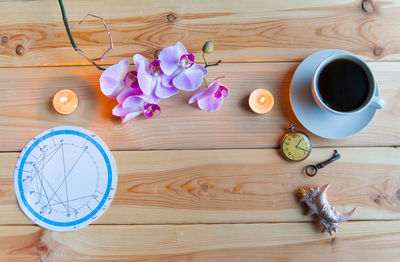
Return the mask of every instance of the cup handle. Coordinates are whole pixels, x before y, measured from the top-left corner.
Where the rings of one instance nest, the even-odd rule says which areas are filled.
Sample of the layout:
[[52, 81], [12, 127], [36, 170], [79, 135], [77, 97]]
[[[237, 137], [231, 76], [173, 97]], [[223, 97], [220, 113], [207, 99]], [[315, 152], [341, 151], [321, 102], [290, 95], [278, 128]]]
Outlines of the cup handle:
[[370, 104], [369, 107], [371, 107], [375, 109], [382, 109], [384, 107], [385, 103], [385, 102], [382, 98], [378, 96], [374, 96], [372, 99]]

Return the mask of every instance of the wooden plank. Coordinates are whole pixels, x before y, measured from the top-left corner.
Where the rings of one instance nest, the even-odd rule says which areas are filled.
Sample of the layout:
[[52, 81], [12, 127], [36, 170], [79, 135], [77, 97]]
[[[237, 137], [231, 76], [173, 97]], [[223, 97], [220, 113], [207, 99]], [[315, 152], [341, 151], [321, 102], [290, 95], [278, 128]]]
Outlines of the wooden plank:
[[[19, 151], [35, 135], [49, 128], [59, 125], [75, 125], [84, 127], [96, 133], [114, 150], [153, 149], [242, 148], [265, 148], [278, 147], [280, 139], [290, 124], [300, 127], [290, 107], [289, 92], [290, 81], [298, 63], [265, 63], [231, 64], [227, 63], [211, 69], [207, 79], [213, 79], [219, 76], [226, 76], [222, 81], [230, 89], [230, 96], [217, 112], [209, 113], [199, 110], [196, 105], [187, 105], [191, 93], [184, 92], [160, 102], [163, 111], [160, 117], [146, 120], [143, 116], [122, 125], [119, 118], [112, 116], [111, 111], [116, 104], [115, 100], [109, 99], [100, 93], [98, 80], [101, 72], [92, 67], [9, 68], [0, 70], [0, 151]], [[386, 101], [386, 107], [378, 113], [370, 127], [360, 135], [344, 140], [328, 140], [311, 136], [314, 147], [339, 146], [400, 146], [400, 121], [393, 121], [400, 118], [399, 102], [400, 94], [400, 83], [397, 79], [400, 72], [400, 63], [388, 62], [375, 62], [370, 64], [377, 77], [382, 96]], [[76, 112], [69, 116], [60, 115], [53, 110], [50, 102], [54, 93], [63, 88], [75, 90], [80, 99], [80, 104]], [[261, 116], [251, 112], [247, 103], [248, 96], [254, 88], [268, 88], [275, 97], [275, 106], [272, 112]]]
[[397, 261], [400, 254], [400, 221], [377, 222], [370, 221], [368, 222], [352, 222], [344, 223], [342, 227], [333, 237], [318, 232], [318, 227], [311, 223], [246, 224], [194, 225], [112, 226], [92, 226], [73, 232], [51, 232], [32, 226], [9, 226], [0, 228], [0, 260], [5, 261], [90, 261], [264, 261], [268, 260], [285, 261]]
[[[305, 206], [299, 203], [296, 197], [296, 193], [299, 187], [314, 186], [322, 186], [328, 183], [333, 184], [328, 193], [330, 202], [341, 212], [349, 211], [354, 207], [358, 208], [353, 220], [400, 219], [400, 149], [386, 148], [339, 148], [342, 159], [320, 171], [316, 177], [310, 178], [303, 173], [304, 166], [311, 163], [317, 163], [332, 156], [333, 148], [326, 149], [314, 149], [309, 159], [300, 163], [289, 163], [282, 159], [278, 150], [211, 150], [127, 152], [113, 152], [116, 159], [119, 175], [116, 195], [110, 207], [96, 223], [101, 224], [227, 223], [259, 222], [310, 221], [314, 218], [305, 216]], [[0, 224], [26, 224], [31, 223], [19, 209], [14, 195], [13, 172], [17, 154], [13, 153], [1, 153], [0, 161]]]
[[[282, 1], [233, 1], [228, 0], [214, 1], [193, 1], [155, 0], [150, 4], [145, 0], [135, 1], [134, 7], [122, 0], [103, 1], [100, 3], [87, 0], [70, 0], [65, 2], [67, 12], [72, 24], [82, 19], [88, 12], [104, 17], [112, 33], [116, 49], [102, 62], [110, 64], [139, 52], [151, 58], [155, 50], [181, 41], [193, 52], [199, 54], [202, 44], [208, 40], [214, 40], [217, 52], [209, 57], [213, 60], [220, 59], [228, 62], [249, 61], [297, 61], [318, 50], [332, 48], [344, 49], [356, 53], [369, 60], [399, 60], [400, 54], [398, 35], [400, 34], [400, 4], [397, 0], [389, 2], [385, 0], [368, 1], [363, 8], [360, 1], [347, 0], [335, 1], [316, 0]], [[0, 15], [2, 19], [0, 27], [0, 37], [4, 37], [0, 45], [0, 66], [67, 65], [89, 63], [82, 57], [74, 54], [65, 31], [57, 1], [48, 0], [36, 1], [25, 1], [3, 0], [0, 4]], [[91, 56], [98, 57], [106, 50], [108, 41], [102, 24], [96, 21], [86, 23], [75, 30], [75, 37], [79, 46]]]

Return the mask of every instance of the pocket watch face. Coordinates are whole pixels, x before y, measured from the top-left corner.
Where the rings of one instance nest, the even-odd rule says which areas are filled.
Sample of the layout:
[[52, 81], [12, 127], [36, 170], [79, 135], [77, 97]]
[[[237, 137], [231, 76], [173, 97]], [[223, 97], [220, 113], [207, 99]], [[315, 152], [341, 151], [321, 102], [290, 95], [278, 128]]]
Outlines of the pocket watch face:
[[284, 156], [287, 160], [298, 161], [299, 161], [303, 160], [309, 156], [311, 149], [311, 142], [307, 135], [303, 133], [297, 132], [289, 132], [282, 141], [281, 148], [281, 150]]

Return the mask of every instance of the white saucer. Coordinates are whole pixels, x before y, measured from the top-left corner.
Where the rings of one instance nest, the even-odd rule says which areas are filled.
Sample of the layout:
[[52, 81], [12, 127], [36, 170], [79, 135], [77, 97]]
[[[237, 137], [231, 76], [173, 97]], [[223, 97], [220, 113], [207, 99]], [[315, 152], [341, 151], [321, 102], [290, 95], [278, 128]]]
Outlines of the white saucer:
[[[316, 67], [327, 57], [334, 54], [349, 53], [345, 51], [341, 50], [328, 49], [330, 50], [323, 50], [315, 53], [306, 58], [298, 67], [294, 75], [293, 76], [290, 88], [290, 100], [292, 108], [297, 118], [302, 125], [311, 132], [318, 136], [330, 139], [341, 139], [353, 136], [361, 132], [370, 124], [376, 113], [376, 109], [369, 107], [360, 112], [350, 116], [337, 115], [326, 111], [320, 108], [313, 99], [311, 91], [311, 80]], [[376, 89], [375, 95], [379, 95], [378, 89]]]

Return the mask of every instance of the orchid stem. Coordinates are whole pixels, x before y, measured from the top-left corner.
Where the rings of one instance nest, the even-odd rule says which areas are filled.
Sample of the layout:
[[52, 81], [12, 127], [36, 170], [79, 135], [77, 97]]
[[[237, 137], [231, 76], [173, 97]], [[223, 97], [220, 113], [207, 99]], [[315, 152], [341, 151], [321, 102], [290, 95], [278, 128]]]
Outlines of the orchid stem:
[[202, 56], [205, 63], [205, 68], [212, 66], [217, 66], [223, 61], [221, 60], [217, 61], [216, 63], [210, 64], [206, 61], [205, 55], [205, 51], [204, 53], [203, 51]]
[[205, 52], [203, 52], [202, 55], [203, 59], [205, 63], [205, 67], [209, 66], [208, 65], [208, 64], [205, 57]]
[[208, 88], [208, 85], [205, 77], [203, 77], [203, 80], [207, 88]]
[[[64, 25], [66, 30], [71, 44], [75, 51], [75, 52], [79, 52], [80, 50], [75, 41], [72, 35], [69, 25], [63, 2], [62, 0], [58, 0], [62, 15]], [[106, 69], [102, 67], [95, 63], [95, 62], [88, 59], [88, 61], [92, 63], [94, 66], [100, 70], [104, 70]]]
[[206, 64], [205, 68], [212, 66], [217, 66], [223, 61], [221, 60], [217, 61], [216, 63], [210, 64]]

